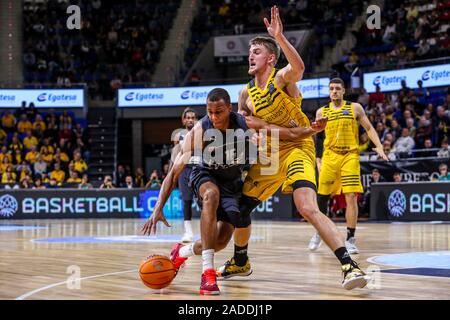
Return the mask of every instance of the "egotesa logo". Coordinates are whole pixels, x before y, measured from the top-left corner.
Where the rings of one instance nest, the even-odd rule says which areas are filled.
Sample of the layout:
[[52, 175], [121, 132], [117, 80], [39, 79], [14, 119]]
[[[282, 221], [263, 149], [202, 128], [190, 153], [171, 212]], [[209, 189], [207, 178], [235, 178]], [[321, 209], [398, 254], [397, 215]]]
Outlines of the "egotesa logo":
[[377, 86], [381, 84], [381, 76], [376, 76], [378, 77], [375, 77], [373, 81], [373, 85]]
[[424, 72], [422, 76], [422, 80], [425, 81], [429, 80], [430, 78], [430, 70], [428, 70]]
[[125, 100], [128, 101], [132, 101], [134, 98], [134, 92], [132, 92], [128, 93], [125, 97]]
[[185, 100], [189, 98], [190, 92], [191, 91], [187, 90], [181, 93], [181, 99]]
[[43, 102], [47, 100], [46, 99], [47, 94], [45, 93], [40, 94], [37, 98], [37, 99], [39, 102]]

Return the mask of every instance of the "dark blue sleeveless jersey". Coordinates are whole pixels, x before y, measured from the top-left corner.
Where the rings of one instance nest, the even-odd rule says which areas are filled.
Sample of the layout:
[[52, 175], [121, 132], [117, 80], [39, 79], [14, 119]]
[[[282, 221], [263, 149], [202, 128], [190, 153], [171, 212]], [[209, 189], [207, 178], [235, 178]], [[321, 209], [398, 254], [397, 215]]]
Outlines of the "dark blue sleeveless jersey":
[[[213, 124], [207, 115], [200, 120], [204, 134], [204, 144], [202, 156], [202, 160], [198, 166], [203, 169], [206, 169], [222, 181], [229, 181], [241, 179], [243, 171], [248, 170], [250, 166], [249, 154], [250, 146], [250, 135], [245, 133], [248, 129], [245, 121], [245, 117], [235, 112], [230, 112], [230, 124], [229, 129], [233, 129], [233, 134], [228, 133], [228, 140], [226, 131], [220, 131], [214, 128]], [[215, 129], [212, 131], [207, 131], [210, 129]]]

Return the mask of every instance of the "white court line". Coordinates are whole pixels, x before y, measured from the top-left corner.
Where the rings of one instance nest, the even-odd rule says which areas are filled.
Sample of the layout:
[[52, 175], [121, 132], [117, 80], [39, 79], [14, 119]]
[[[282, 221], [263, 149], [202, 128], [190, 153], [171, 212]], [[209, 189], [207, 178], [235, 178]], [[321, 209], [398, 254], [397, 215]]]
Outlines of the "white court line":
[[[67, 281], [68, 280], [56, 283], [39, 288], [26, 293], [16, 298], [15, 300], [23, 300], [39, 292], [58, 286], [65, 284], [67, 284]], [[79, 281], [97, 278], [104, 277], [112, 275], [122, 274], [126, 273], [137, 272], [138, 270], [139, 269], [134, 269], [132, 270], [124, 271], [109, 273], [98, 275], [85, 277], [78, 279]]]

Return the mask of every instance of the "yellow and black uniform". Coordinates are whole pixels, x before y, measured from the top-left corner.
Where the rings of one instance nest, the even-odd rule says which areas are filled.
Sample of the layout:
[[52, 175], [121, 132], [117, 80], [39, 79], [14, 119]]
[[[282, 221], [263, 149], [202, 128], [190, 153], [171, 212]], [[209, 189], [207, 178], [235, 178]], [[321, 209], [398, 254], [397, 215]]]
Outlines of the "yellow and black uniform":
[[360, 176], [359, 143], [359, 125], [351, 102], [347, 101], [343, 101], [342, 106], [338, 108], [334, 108], [331, 102], [322, 108], [322, 116], [329, 118], [325, 130], [324, 152], [322, 159], [322, 164], [320, 169], [318, 193], [322, 195], [338, 194], [343, 193], [363, 192]]
[[[280, 141], [278, 146], [270, 144], [270, 136], [267, 139], [267, 150], [272, 151], [271, 163], [267, 164], [257, 163], [250, 168], [244, 183], [243, 194], [249, 197], [264, 201], [274, 194], [281, 185], [283, 193], [289, 193], [293, 192], [293, 184], [297, 181], [307, 181], [311, 183], [315, 186], [315, 152], [314, 143], [312, 138], [300, 139], [297, 141]], [[253, 115], [269, 123], [284, 127], [310, 127], [309, 119], [302, 111], [301, 106], [302, 96], [294, 98], [290, 96], [277, 86], [275, 82], [275, 77], [277, 70], [273, 69], [267, 83], [266, 87], [262, 90], [257, 86], [254, 79], [247, 84], [247, 91], [254, 107]], [[264, 171], [269, 169], [269, 167], [275, 167], [275, 170], [268, 174]]]

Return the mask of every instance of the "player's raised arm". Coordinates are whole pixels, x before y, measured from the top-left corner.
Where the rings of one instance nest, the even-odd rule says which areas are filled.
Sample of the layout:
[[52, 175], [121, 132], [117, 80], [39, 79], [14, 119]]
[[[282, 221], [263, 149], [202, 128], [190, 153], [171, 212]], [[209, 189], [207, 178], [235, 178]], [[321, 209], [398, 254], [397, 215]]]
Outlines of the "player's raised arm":
[[199, 122], [186, 136], [183, 144], [181, 150], [176, 157], [173, 165], [169, 171], [161, 186], [160, 192], [158, 198], [154, 211], [147, 222], [143, 225], [142, 231], [144, 235], [148, 234], [148, 235], [156, 233], [156, 226], [158, 221], [162, 221], [166, 226], [170, 227], [163, 213], [163, 208], [169, 197], [172, 191], [177, 185], [178, 178], [186, 166], [193, 152], [195, 145], [194, 140], [198, 135], [198, 131], [201, 130], [201, 125]]
[[305, 68], [304, 62], [297, 51], [283, 34], [283, 27], [281, 19], [279, 14], [279, 10], [275, 5], [271, 9], [271, 19], [270, 23], [265, 17], [264, 22], [266, 26], [268, 33], [276, 40], [289, 63], [288, 65], [281, 69], [278, 73], [285, 83], [295, 83], [302, 79]]
[[353, 103], [354, 108], [357, 118], [366, 131], [370, 140], [375, 144], [375, 148], [373, 148], [373, 151], [377, 152], [377, 153], [383, 160], [390, 161], [384, 152], [383, 147], [379, 138], [378, 134], [370, 122], [370, 121], [367, 117], [364, 110], [360, 104], [358, 103]]

